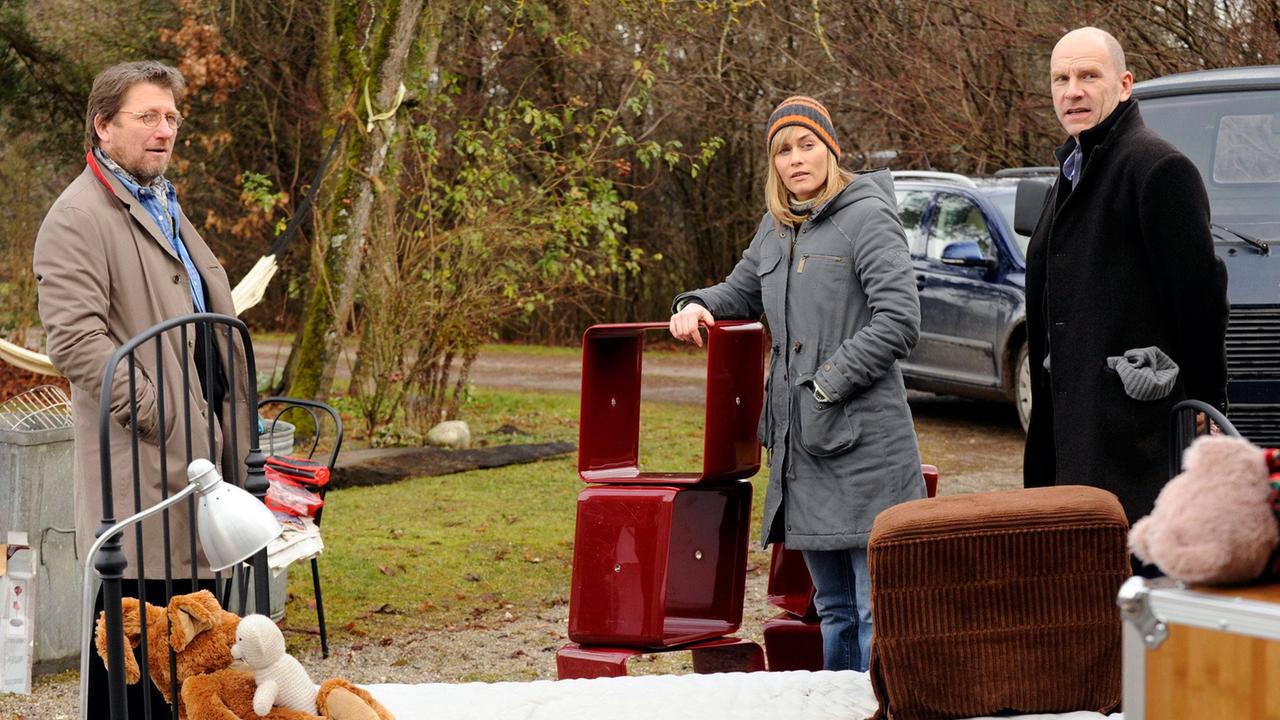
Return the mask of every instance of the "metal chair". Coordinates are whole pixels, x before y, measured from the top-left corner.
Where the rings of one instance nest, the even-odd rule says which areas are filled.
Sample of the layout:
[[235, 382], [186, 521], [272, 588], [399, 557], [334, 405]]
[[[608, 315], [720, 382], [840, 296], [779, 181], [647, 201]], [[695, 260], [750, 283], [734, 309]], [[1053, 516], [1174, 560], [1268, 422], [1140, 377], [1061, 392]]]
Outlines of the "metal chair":
[[1223, 413], [1213, 406], [1200, 400], [1188, 399], [1175, 404], [1170, 413], [1169, 474], [1170, 479], [1182, 472], [1182, 457], [1184, 452], [1197, 437], [1210, 433], [1209, 422], [1197, 425], [1197, 415], [1202, 412], [1207, 419], [1218, 426], [1223, 434], [1235, 437], [1242, 437], [1239, 432]]
[[[274, 437], [276, 425], [282, 417], [291, 412], [304, 413], [310, 421], [310, 428], [313, 433], [309, 448], [304, 455], [296, 452], [294, 456], [303, 456], [314, 461], [324, 429], [324, 414], [328, 416], [334, 428], [334, 442], [324, 462], [329, 471], [333, 472], [342, 443], [344, 434], [343, 425], [339, 414], [335, 408], [322, 402], [279, 396], [260, 398], [258, 405], [259, 409], [272, 405], [283, 405], [266, 426], [270, 436]], [[318, 555], [310, 558], [310, 565], [323, 658], [328, 658], [329, 652], [320, 578], [318, 568]], [[319, 528], [324, 511], [323, 505], [315, 513], [313, 521]], [[327, 485], [317, 488], [320, 499], [324, 499], [328, 489]], [[270, 450], [275, 455], [273, 446]]]

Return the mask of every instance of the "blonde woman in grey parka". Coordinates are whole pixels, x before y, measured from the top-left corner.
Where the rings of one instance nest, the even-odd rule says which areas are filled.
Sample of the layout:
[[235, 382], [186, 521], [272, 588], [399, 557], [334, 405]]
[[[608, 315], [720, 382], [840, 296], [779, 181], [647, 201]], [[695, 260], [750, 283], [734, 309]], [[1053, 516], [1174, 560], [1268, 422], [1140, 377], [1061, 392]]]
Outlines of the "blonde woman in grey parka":
[[914, 428], [898, 361], [908, 355], [919, 335], [919, 301], [907, 243], [898, 218], [892, 180], [888, 170], [853, 175], [837, 167], [840, 150], [829, 114], [815, 99], [799, 96], [784, 100], [771, 115], [768, 130], [769, 167], [766, 194], [768, 210], [747, 250], [723, 283], [677, 296], [669, 327], [674, 337], [701, 345], [700, 324], [714, 324], [715, 320], [767, 317], [773, 341], [759, 435], [770, 452], [770, 473], [763, 522], [763, 543], [781, 542], [803, 552], [816, 588], [815, 602], [821, 619], [825, 669], [867, 670], [872, 629], [866, 545], [875, 516], [890, 506], [925, 495]]

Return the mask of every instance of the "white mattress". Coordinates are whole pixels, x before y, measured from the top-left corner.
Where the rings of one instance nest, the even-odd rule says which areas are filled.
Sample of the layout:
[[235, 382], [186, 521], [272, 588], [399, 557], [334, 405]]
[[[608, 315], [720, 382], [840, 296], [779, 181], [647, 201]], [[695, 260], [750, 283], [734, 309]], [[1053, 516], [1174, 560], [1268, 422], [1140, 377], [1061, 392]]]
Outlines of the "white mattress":
[[[772, 672], [639, 676], [578, 680], [453, 684], [385, 684], [364, 686], [399, 720], [427, 719], [432, 720], [678, 720], [855, 720], [870, 717], [878, 707], [866, 674], [851, 671], [831, 672]], [[1024, 720], [1104, 720], [1104, 716], [1093, 711], [1063, 714], [1015, 716]], [[1112, 714], [1111, 720], [1122, 720], [1121, 714]]]

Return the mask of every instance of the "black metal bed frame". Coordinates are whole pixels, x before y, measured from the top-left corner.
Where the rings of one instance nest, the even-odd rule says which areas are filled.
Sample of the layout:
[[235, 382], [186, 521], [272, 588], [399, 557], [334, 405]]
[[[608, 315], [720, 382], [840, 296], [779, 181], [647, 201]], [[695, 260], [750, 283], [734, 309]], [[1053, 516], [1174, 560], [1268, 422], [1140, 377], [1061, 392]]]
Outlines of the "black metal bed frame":
[[[102, 516], [99, 536], [116, 523], [118, 515], [113, 498], [112, 457], [110, 442], [112, 385], [118, 366], [128, 364], [130, 446], [135, 507], [122, 513], [126, 516], [146, 510], [140, 506], [141, 475], [139, 457], [137, 355], [149, 342], [155, 345], [156, 371], [155, 379], [161, 476], [168, 476], [165, 409], [164, 340], [167, 333], [178, 332], [182, 348], [189, 347], [194, 335], [208, 351], [195, 361], [203, 363], [206, 378], [204, 398], [209, 407], [206, 419], [192, 414], [191, 390], [190, 363], [182, 362], [182, 411], [186, 463], [192, 462], [192, 434], [204, 420], [212, 454], [221, 454], [215, 443], [215, 425], [220, 419], [213, 404], [215, 332], [226, 332], [226, 357], [219, 354], [226, 379], [226, 398], [229, 403], [230, 446], [233, 457], [241, 457], [237, 434], [240, 421], [248, 423], [250, 441], [243, 472], [238, 463], [223, 469], [224, 480], [244, 488], [261, 500], [269, 487], [264, 472], [265, 457], [259, 448], [255, 359], [247, 326], [235, 317], [212, 313], [196, 313], [161, 322], [117, 348], [104, 368], [100, 399], [99, 428]], [[106, 631], [110, 718], [117, 720], [128, 719], [126, 692], [122, 606], [122, 580], [129, 563], [120, 540], [122, 529], [102, 545], [93, 565], [101, 579]], [[173, 593], [172, 564], [175, 550], [190, 552], [192, 587], [198, 582], [195, 497], [188, 497], [186, 507], [191, 516], [189, 538], [180, 538], [177, 549], [171, 543], [168, 509], [162, 510], [165, 596], [162, 600], [166, 605]], [[253, 556], [252, 567], [255, 607], [260, 613], [270, 606], [266, 549]], [[139, 602], [146, 603], [143, 531], [140, 524], [134, 526]], [[178, 694], [175, 651], [169, 650], [172, 706], [155, 712], [147, 705], [145, 717], [168, 715], [176, 720]], [[146, 615], [143, 611], [139, 663], [144, 689], [150, 682], [148, 664]], [[238, 373], [233, 340], [238, 335], [242, 341], [246, 365], [244, 374]], [[237, 403], [236, 397], [241, 381], [246, 381], [247, 403]], [[162, 496], [169, 497], [167, 482], [162, 482]], [[213, 581], [219, 586], [225, 581], [219, 572]], [[244, 613], [243, 596], [239, 614]], [[86, 574], [85, 583], [94, 581]]]

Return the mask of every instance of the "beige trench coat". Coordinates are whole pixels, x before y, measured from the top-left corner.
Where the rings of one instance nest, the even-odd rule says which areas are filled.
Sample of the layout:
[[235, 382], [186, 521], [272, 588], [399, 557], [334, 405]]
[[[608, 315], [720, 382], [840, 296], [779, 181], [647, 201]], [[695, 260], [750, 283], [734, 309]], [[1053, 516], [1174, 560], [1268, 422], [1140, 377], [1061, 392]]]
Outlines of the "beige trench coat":
[[[71, 381], [75, 435], [74, 493], [77, 543], [82, 559], [103, 523], [99, 443], [99, 404], [102, 374], [114, 350], [161, 321], [195, 312], [189, 280], [182, 262], [146, 210], [113, 174], [92, 164], [68, 186], [46, 215], [36, 239], [33, 267], [38, 280], [39, 313], [46, 332], [47, 351], [54, 366]], [[193, 356], [195, 332], [188, 328], [186, 348], [177, 329], [165, 334], [162, 345], [166, 474], [169, 495], [187, 485], [182, 363], [187, 363], [191, 420], [191, 457], [211, 457], [227, 477], [234, 461], [241, 485], [245, 476], [244, 458], [249, 450], [249, 397], [244, 347], [238, 333], [233, 339], [235, 377], [228, 372], [228, 396], [215, 437], [216, 454], [209, 451], [209, 411], [203, 398]], [[161, 500], [161, 440], [159, 433], [156, 342], [148, 342], [136, 351], [139, 445], [140, 498], [134, 495], [129, 424], [130, 412], [127, 360], [118, 365], [112, 392], [110, 440], [114, 515], [116, 521]], [[179, 232], [205, 284], [209, 312], [235, 315], [229, 282], [223, 268], [184, 214]], [[173, 569], [175, 578], [190, 577], [189, 516], [185, 502], [170, 511]], [[145, 577], [163, 579], [162, 524], [158, 517], [144, 521]], [[123, 535], [129, 565], [124, 576], [137, 577], [133, 529]], [[234, 387], [237, 458], [223, 438], [231, 438], [230, 397]], [[226, 364], [226, 331], [215, 327], [216, 347]], [[198, 561], [202, 577], [210, 575], [202, 553]]]

